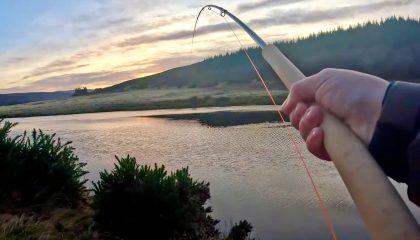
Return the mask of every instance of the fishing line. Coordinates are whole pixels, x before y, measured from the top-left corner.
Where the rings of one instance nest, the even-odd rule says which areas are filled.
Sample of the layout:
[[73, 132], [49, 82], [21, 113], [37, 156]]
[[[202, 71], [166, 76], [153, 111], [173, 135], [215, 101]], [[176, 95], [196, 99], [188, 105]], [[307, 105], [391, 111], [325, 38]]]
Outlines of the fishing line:
[[[272, 104], [275, 108], [278, 114], [280, 121], [285, 127], [289, 138], [298, 156], [298, 157], [304, 168], [308, 178], [312, 186], [314, 192], [316, 196], [324, 218], [331, 235], [334, 240], [338, 239], [336, 234], [335, 229], [332, 223], [330, 215], [322, 197], [310, 171], [305, 158], [301, 151], [297, 142], [293, 135], [291, 127], [287, 125], [284, 117], [279, 108], [277, 103], [274, 98], [266, 83], [255, 64], [251, 58], [248, 52], [235, 32], [233, 28], [231, 23], [225, 19], [226, 11], [221, 11], [220, 15], [221, 15], [232, 32], [249, 61], [253, 69], [257, 75], [260, 81], [269, 97]], [[195, 23], [193, 35], [192, 46], [194, 42], [195, 32], [198, 20], [202, 12], [206, 7], [205, 7], [200, 10]], [[209, 6], [208, 10], [218, 13]], [[191, 54], [193, 49], [193, 45], [191, 48]]]

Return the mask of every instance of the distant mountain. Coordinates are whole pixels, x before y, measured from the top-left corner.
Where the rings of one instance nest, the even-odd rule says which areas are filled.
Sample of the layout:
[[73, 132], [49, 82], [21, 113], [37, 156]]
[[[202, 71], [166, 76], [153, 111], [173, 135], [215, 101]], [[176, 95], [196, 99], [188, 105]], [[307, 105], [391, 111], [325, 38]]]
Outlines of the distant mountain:
[[[308, 37], [290, 41], [283, 41], [275, 43], [281, 51], [287, 55], [306, 75], [313, 74], [326, 67], [343, 68], [356, 70], [377, 75], [389, 80], [420, 81], [420, 20], [416, 19], [391, 17], [380, 21], [371, 21], [353, 26], [346, 29], [340, 28], [330, 31], [313, 34]], [[157, 74], [128, 81], [102, 89], [98, 89], [93, 93], [117, 92], [148, 88], [183, 87], [211, 87], [228, 84], [252, 84], [256, 82], [256, 76], [242, 50], [213, 57], [192, 65], [176, 68]], [[260, 49], [249, 47], [248, 51], [254, 61], [258, 65], [263, 76], [272, 87], [282, 87], [274, 73], [262, 58]]]
[[56, 92], [36, 92], [22, 93], [0, 94], [0, 106], [19, 104], [39, 101], [52, 100], [57, 100], [67, 98], [72, 96], [74, 92], [75, 91], [58, 91]]

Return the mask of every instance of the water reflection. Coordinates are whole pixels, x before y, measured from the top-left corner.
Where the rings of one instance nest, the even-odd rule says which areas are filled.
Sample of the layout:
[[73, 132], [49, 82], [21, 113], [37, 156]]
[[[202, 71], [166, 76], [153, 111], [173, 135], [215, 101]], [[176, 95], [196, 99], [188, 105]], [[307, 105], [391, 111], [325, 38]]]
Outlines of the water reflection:
[[224, 127], [233, 126], [271, 122], [279, 122], [279, 114], [275, 111], [249, 111], [245, 112], [227, 111], [221, 111], [219, 112], [191, 113], [176, 114], [158, 115], [152, 116], [152, 117], [172, 119], [175, 120], [195, 120], [201, 123], [201, 124], [213, 127]]
[[[256, 237], [263, 239], [326, 239], [330, 237], [317, 202], [301, 165], [296, 156], [283, 128], [276, 121], [274, 112], [257, 112], [259, 109], [247, 109], [247, 114], [243, 108], [174, 110], [135, 112], [122, 112], [14, 119], [20, 123], [15, 130], [15, 134], [31, 128], [39, 128], [51, 133], [55, 132], [65, 140], [71, 140], [80, 159], [87, 162], [88, 178], [96, 182], [100, 170], [112, 168], [115, 161], [114, 155], [123, 156], [129, 154], [136, 157], [140, 163], [151, 164], [157, 163], [165, 165], [170, 171], [189, 165], [193, 177], [210, 182], [212, 197], [210, 203], [213, 207], [215, 217], [222, 220], [221, 228], [241, 219], [247, 219], [253, 223]], [[332, 164], [322, 161], [318, 161], [306, 152], [302, 143], [301, 148], [332, 216], [332, 220], [340, 239], [367, 239], [366, 231], [345, 188]], [[190, 120], [177, 121], [165, 119], [170, 111]], [[192, 119], [196, 119], [213, 127], [203, 125]], [[160, 115], [160, 118], [153, 118], [152, 115]], [[179, 120], [181, 116], [170, 117]], [[212, 113], [220, 110], [225, 113]], [[213, 126], [225, 126], [221, 128]]]

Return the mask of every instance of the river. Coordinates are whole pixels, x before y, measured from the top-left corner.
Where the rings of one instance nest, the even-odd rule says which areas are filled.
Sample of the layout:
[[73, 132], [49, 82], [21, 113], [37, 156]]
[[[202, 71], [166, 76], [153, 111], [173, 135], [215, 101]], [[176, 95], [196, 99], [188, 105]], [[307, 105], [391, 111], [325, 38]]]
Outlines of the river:
[[[225, 232], [233, 223], [243, 219], [250, 221], [254, 227], [253, 236], [259, 239], [269, 240], [280, 239], [331, 239], [313, 190], [288, 136], [285, 129], [281, 124], [273, 122], [243, 122], [240, 116], [237, 118], [240, 125], [232, 124], [232, 116], [226, 126], [210, 126], [191, 119], [183, 120], [175, 120], [150, 116], [159, 115], [206, 113], [208, 117], [218, 112], [218, 123], [223, 122], [223, 113], [270, 110], [270, 107], [254, 107], [238, 107], [191, 109], [100, 113], [9, 119], [20, 123], [14, 130], [14, 134], [35, 128], [51, 133], [56, 133], [61, 139], [71, 141], [81, 161], [87, 162], [89, 185], [99, 177], [99, 171], [112, 168], [115, 161], [114, 156], [135, 156], [140, 164], [163, 164], [170, 170], [188, 166], [194, 178], [210, 182], [211, 193], [212, 197], [208, 204], [214, 208], [213, 216], [221, 221], [218, 226]], [[307, 152], [302, 141], [298, 143], [307, 161], [311, 172], [329, 211], [339, 239], [368, 239], [368, 235], [353, 203], [332, 163], [316, 159]], [[413, 204], [408, 203], [418, 220], [420, 212]], [[399, 192], [405, 192], [405, 186], [396, 183]], [[294, 137], [299, 140], [298, 133], [293, 131]]]

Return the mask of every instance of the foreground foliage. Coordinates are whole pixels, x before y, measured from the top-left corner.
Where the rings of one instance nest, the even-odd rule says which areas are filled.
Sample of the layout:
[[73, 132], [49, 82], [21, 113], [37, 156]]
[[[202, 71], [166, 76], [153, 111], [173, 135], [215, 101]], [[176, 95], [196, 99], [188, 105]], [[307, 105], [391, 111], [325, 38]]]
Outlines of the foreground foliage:
[[244, 220], [233, 226], [226, 240], [244, 240], [249, 239], [249, 235], [252, 231], [253, 227], [252, 226], [248, 221]]
[[59, 138], [57, 139], [54, 134], [50, 135], [43, 132], [34, 130], [29, 136], [25, 133], [13, 138], [9, 136], [11, 129], [17, 124], [6, 121], [0, 120], [0, 212], [9, 211], [16, 208], [49, 203], [66, 206], [76, 206], [83, 198], [86, 193], [85, 182], [82, 178], [87, 172], [83, 170], [85, 163], [81, 163], [75, 154], [69, 142], [63, 144]]
[[137, 164], [136, 159], [129, 156], [118, 159], [112, 172], [104, 171], [100, 173], [100, 180], [94, 184], [93, 195], [88, 195], [83, 177], [87, 172], [82, 169], [86, 164], [80, 162], [69, 142], [63, 144], [54, 134], [50, 135], [43, 132], [34, 130], [29, 136], [25, 134], [10, 138], [10, 131], [17, 124], [0, 120], [0, 240], [13, 239], [159, 239], [185, 240], [189, 239], [222, 240], [246, 240], [253, 228], [246, 220], [234, 225], [226, 239], [216, 228], [218, 222], [210, 216], [212, 209], [204, 204], [210, 197], [209, 183], [196, 181], [191, 178], [187, 167], [169, 174], [163, 166], [159, 167], [155, 164], [154, 168]]
[[83, 240], [104, 239], [103, 235], [99, 235], [98, 231], [95, 231], [92, 211], [88, 209], [77, 209], [55, 208], [57, 209], [51, 209], [48, 213], [44, 213], [42, 216], [34, 216], [26, 214], [19, 214], [15, 215], [7, 214], [0, 214], [0, 240], [41, 240], [54, 239], [77, 240]]
[[154, 168], [138, 165], [135, 158], [128, 156], [124, 158], [118, 159], [114, 169], [110, 172], [104, 171], [100, 173], [100, 181], [94, 184], [94, 191], [93, 206], [96, 211], [96, 219], [101, 226], [126, 239], [208, 239], [220, 235], [215, 226], [218, 222], [209, 215], [211, 208], [204, 206], [206, 201], [210, 198], [209, 183], [194, 181], [190, 176], [187, 168], [168, 174], [164, 167], [155, 165]]

